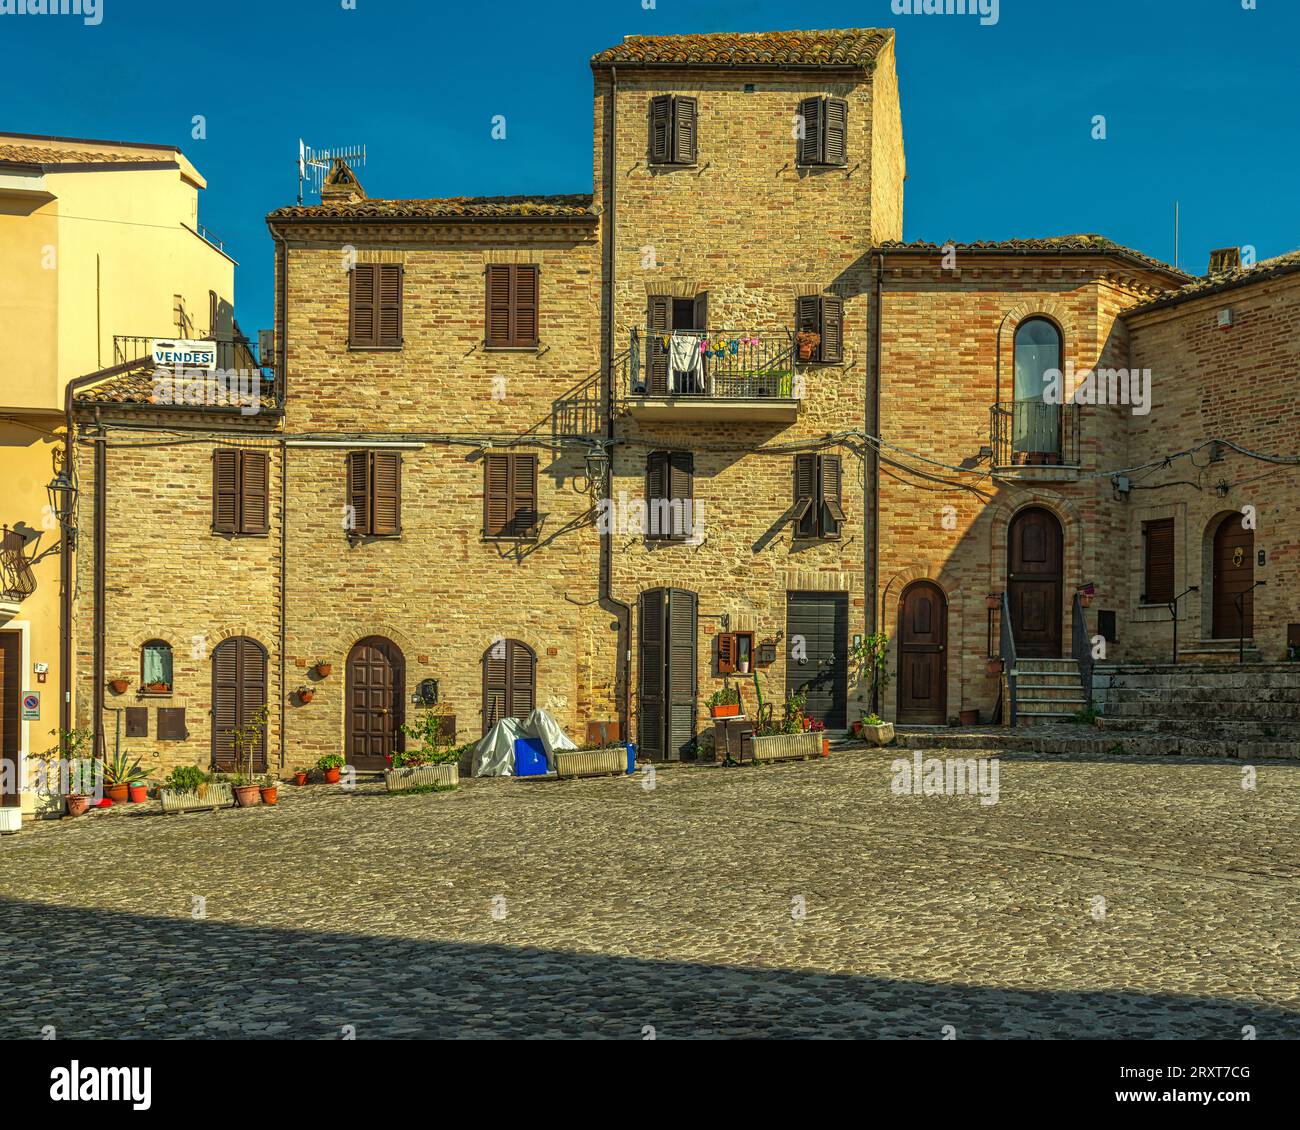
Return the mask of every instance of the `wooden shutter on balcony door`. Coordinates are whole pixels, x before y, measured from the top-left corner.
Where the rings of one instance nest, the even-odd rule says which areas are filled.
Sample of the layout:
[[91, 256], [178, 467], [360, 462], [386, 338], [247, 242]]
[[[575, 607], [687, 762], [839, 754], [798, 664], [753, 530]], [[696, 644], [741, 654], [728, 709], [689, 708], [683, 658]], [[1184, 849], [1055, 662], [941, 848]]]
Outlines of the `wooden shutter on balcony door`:
[[403, 267], [399, 264], [378, 264], [374, 266], [377, 276], [376, 284], [377, 294], [377, 319], [376, 344], [383, 347], [399, 347], [402, 343], [402, 315]]
[[239, 451], [230, 449], [218, 449], [213, 452], [213, 512], [212, 527], [215, 532], [238, 533], [239, 509]]
[[840, 456], [823, 454], [820, 458], [820, 488], [821, 506], [823, 511], [821, 532], [823, 537], [836, 538], [840, 536], [840, 526], [846, 520], [842, 507], [842, 465]]
[[830, 165], [844, 165], [847, 161], [847, 127], [848, 105], [845, 100], [838, 98], [826, 98], [823, 104], [823, 163]]
[[527, 538], [535, 536], [538, 519], [537, 478], [538, 460], [535, 454], [518, 454], [510, 457], [511, 470], [510, 492], [511, 534], [516, 537]]
[[795, 456], [794, 465], [794, 497], [795, 509], [793, 515], [795, 536], [802, 538], [817, 537], [817, 516], [816, 505], [818, 474], [817, 455], [810, 453], [802, 453]]
[[507, 536], [511, 517], [510, 500], [510, 457], [505, 454], [485, 454], [484, 459], [484, 537], [494, 538]]
[[843, 360], [843, 300], [838, 296], [821, 296], [820, 304], [821, 310], [821, 328], [820, 361], [837, 364]]
[[672, 160], [674, 164], [691, 165], [696, 163], [697, 145], [697, 103], [694, 97], [677, 96], [673, 99], [672, 106], [673, 121]]
[[671, 332], [672, 297], [667, 295], [650, 295], [647, 301], [647, 328], [648, 338], [646, 352], [649, 396], [667, 396], [669, 384], [669, 352], [662, 339]]
[[377, 342], [376, 279], [376, 264], [354, 264], [350, 274], [349, 342], [352, 347], [374, 346]]
[[651, 163], [660, 164], [669, 163], [671, 159], [671, 138], [672, 98], [669, 94], [651, 98], [649, 108], [649, 159]]
[[813, 97], [800, 100], [798, 112], [804, 123], [804, 136], [797, 139], [797, 163], [801, 165], [814, 165], [821, 162], [821, 145], [822, 129], [821, 122], [823, 100], [819, 98]]
[[664, 649], [666, 641], [666, 589], [644, 591], [639, 597], [638, 620], [638, 733], [640, 753], [653, 760], [662, 760], [664, 749], [664, 711], [665, 707], [664, 670]]
[[269, 456], [264, 452], [244, 451], [239, 453], [240, 507], [239, 531], [246, 534], [265, 533], [269, 531]]
[[369, 451], [354, 451], [347, 454], [347, 505], [351, 508], [352, 528], [346, 532], [354, 536], [366, 536], [370, 529]]
[[401, 486], [401, 453], [393, 451], [370, 451], [372, 480], [371, 501], [371, 524], [370, 533], [376, 536], [395, 536], [401, 533], [400, 509]]

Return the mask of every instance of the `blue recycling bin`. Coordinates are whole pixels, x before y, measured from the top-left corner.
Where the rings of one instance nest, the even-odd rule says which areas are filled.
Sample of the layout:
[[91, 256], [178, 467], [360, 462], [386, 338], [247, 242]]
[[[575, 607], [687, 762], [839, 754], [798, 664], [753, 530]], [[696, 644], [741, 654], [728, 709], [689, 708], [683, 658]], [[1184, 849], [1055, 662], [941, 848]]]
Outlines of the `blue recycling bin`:
[[627, 772], [630, 776], [636, 772], [636, 749], [634, 743], [626, 742], [625, 745], [627, 753]]
[[513, 745], [516, 776], [521, 777], [547, 775], [548, 765], [543, 743], [539, 738], [525, 738], [515, 738]]

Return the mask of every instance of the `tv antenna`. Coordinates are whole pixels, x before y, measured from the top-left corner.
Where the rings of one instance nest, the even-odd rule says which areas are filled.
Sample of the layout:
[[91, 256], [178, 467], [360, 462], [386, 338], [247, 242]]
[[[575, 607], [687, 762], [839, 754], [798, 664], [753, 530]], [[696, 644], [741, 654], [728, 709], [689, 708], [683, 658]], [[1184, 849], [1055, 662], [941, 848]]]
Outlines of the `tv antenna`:
[[304, 181], [310, 180], [314, 192], [319, 193], [325, 176], [334, 160], [343, 160], [353, 167], [364, 166], [366, 158], [366, 149], [364, 145], [347, 147], [331, 148], [317, 150], [309, 146], [300, 137], [298, 160], [298, 186], [297, 203], [302, 206]]

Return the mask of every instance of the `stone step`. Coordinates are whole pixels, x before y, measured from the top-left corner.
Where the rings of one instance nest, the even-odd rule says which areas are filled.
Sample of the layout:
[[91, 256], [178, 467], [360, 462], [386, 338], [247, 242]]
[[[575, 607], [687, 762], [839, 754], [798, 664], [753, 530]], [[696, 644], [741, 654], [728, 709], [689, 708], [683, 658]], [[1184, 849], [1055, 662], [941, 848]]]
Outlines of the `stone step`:
[[1079, 672], [1077, 661], [1070, 659], [1040, 659], [1024, 657], [1018, 657], [1015, 662], [1016, 670], [1030, 671], [1070, 673], [1077, 676]]
[[1102, 732], [1088, 725], [1049, 724], [1038, 727], [918, 730], [901, 727], [896, 730], [896, 746], [904, 748], [982, 752], [990, 754], [1007, 753], [1058, 755], [1086, 758], [1179, 756], [1212, 759], [1300, 761], [1300, 753], [1294, 743], [1257, 741], [1203, 740], [1181, 735], [1128, 731]]
[[1198, 687], [1176, 688], [1132, 687], [1104, 688], [1093, 684], [1094, 696], [1107, 702], [1146, 703], [1220, 702], [1227, 704], [1258, 704], [1263, 703], [1300, 704], [1300, 687]]
[[1176, 667], [1172, 671], [1115, 674], [1094, 672], [1093, 683], [1095, 688], [1116, 689], [1164, 689], [1187, 690], [1193, 688], [1208, 689], [1253, 687], [1262, 688], [1294, 689], [1300, 686], [1300, 670], [1278, 671], [1226, 666], [1216, 673], [1209, 672], [1203, 667], [1180, 673]]
[[1094, 700], [1100, 712], [1106, 715], [1120, 718], [1177, 716], [1189, 719], [1258, 721], [1286, 723], [1300, 723], [1300, 701], [1276, 702], [1219, 699], [1209, 700], [1180, 700], [1166, 703], [1159, 700], [1108, 699], [1103, 702]]
[[1017, 683], [1017, 700], [1021, 702], [1032, 700], [1039, 701], [1085, 701], [1086, 697], [1081, 687], [1077, 685], [1072, 687], [1062, 686], [1040, 686]]
[[1105, 732], [1113, 730], [1180, 735], [1210, 739], [1244, 741], [1290, 742], [1296, 747], [1296, 756], [1300, 758], [1300, 722], [1274, 722], [1234, 719], [1207, 720], [1190, 718], [1152, 717], [1143, 718], [1102, 716], [1097, 719], [1097, 727]]
[[1083, 684], [1079, 672], [1043, 672], [1019, 669], [1014, 672], [1020, 685], [1067, 686], [1079, 687]]

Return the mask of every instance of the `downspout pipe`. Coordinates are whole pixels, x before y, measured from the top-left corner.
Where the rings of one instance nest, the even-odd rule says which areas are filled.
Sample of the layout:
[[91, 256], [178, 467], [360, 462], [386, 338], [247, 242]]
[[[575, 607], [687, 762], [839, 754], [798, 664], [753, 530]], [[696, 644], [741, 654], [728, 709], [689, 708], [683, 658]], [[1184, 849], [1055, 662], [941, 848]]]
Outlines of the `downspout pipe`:
[[[616, 200], [615, 162], [617, 134], [617, 67], [610, 66], [610, 128], [607, 134], [605, 168], [606, 207], [603, 219], [605, 242], [605, 311], [602, 346], [605, 360], [605, 450], [607, 458], [608, 489], [612, 498], [615, 454], [614, 319], [616, 296], [616, 242], [615, 238]], [[619, 626], [618, 655], [616, 659], [616, 695], [618, 702], [620, 733], [624, 741], [630, 741], [631, 693], [631, 606], [613, 596], [613, 531], [611, 523], [606, 523], [607, 529], [601, 535], [601, 561], [599, 585], [600, 608], [616, 614]]]
[[[878, 612], [880, 531], [880, 453], [878, 443], [871, 445], [870, 460], [871, 487], [868, 526], [870, 530], [869, 551], [870, 559], [867, 582], [868, 588], [866, 604], [871, 622], [868, 627], [872, 634], [882, 631], [885, 618], [882, 595]], [[868, 434], [880, 438], [881, 412], [883, 299], [884, 287], [884, 252], [877, 250], [874, 255], [875, 276], [872, 306], [870, 355], [872, 359], [870, 386], [868, 393]], [[873, 682], [872, 711], [878, 715], [881, 707], [878, 686]]]
[[106, 585], [106, 547], [107, 527], [106, 504], [107, 434], [97, 406], [95, 414], [97, 440], [94, 453], [94, 592], [93, 719], [94, 757], [103, 758], [105, 751], [103, 728], [106, 635], [104, 602]]
[[281, 416], [280, 457], [280, 545], [278, 574], [279, 578], [279, 689], [278, 758], [280, 770], [286, 769], [287, 639], [287, 558], [288, 532], [288, 462], [287, 421], [284, 414], [287, 404], [287, 272], [288, 266], [287, 245], [282, 235], [272, 227], [271, 234], [275, 242], [279, 268], [276, 300], [278, 331], [276, 336], [277, 356], [275, 360], [276, 386]]

